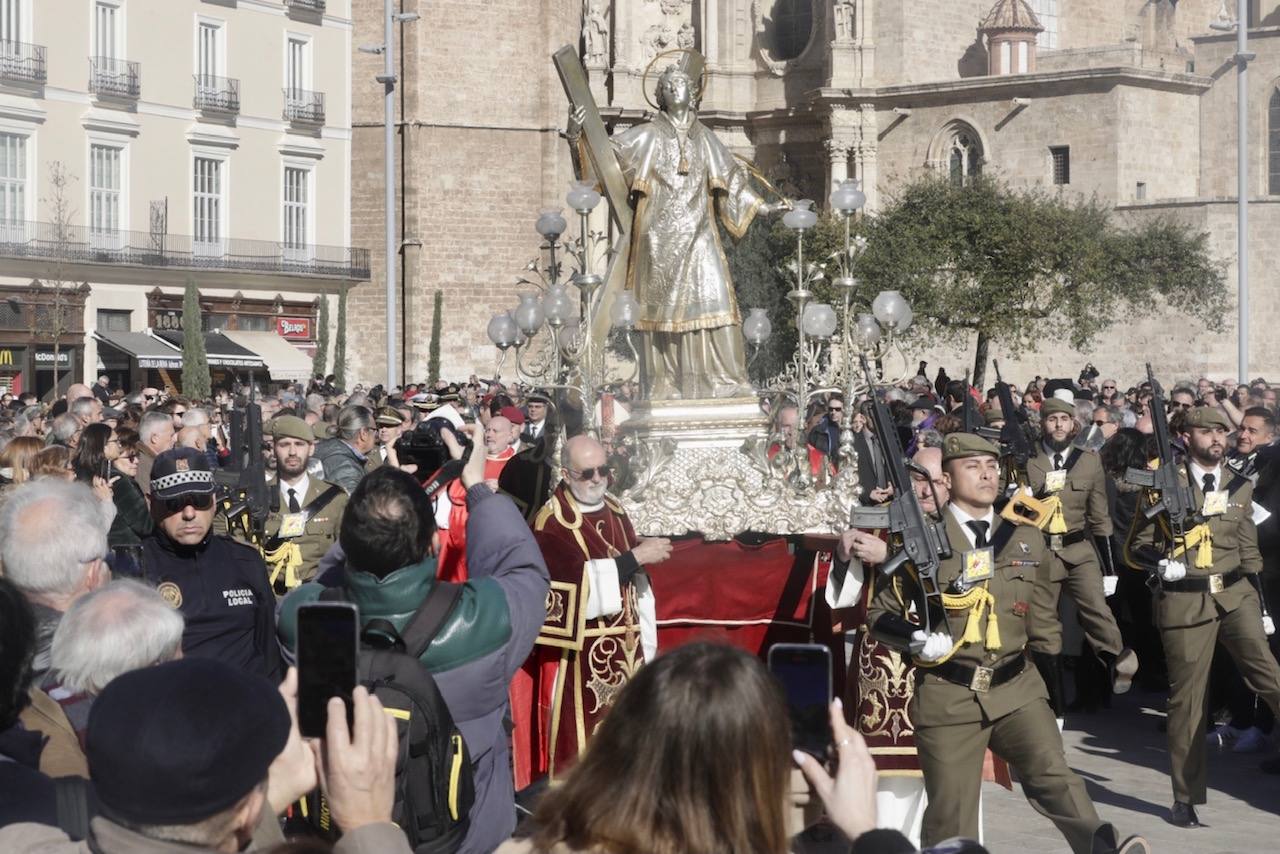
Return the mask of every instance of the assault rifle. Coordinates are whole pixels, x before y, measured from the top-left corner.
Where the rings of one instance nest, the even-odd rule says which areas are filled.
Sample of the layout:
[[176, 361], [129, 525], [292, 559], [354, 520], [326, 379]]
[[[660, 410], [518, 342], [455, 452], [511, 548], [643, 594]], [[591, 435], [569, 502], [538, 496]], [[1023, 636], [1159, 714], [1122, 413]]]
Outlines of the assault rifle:
[[[941, 592], [937, 583], [937, 573], [941, 560], [949, 557], [952, 552], [944, 522], [925, 513], [915, 493], [910, 472], [915, 470], [928, 478], [928, 473], [906, 460], [896, 427], [885, 404], [876, 394], [875, 379], [864, 355], [860, 362], [871, 390], [873, 428], [882, 448], [889, 482], [893, 489], [893, 499], [885, 507], [854, 507], [850, 514], [850, 526], [856, 529], [886, 529], [901, 547], [879, 567], [884, 576], [891, 576], [909, 562], [918, 577], [917, 611], [922, 621], [920, 628], [928, 635], [933, 629], [933, 610], [941, 611]], [[918, 627], [887, 614], [873, 628], [882, 640], [892, 646], [917, 650], [909, 638]], [[887, 619], [896, 625], [879, 625]]]
[[1162, 389], [1155, 378], [1149, 362], [1145, 367], [1153, 395], [1149, 404], [1159, 463], [1158, 469], [1128, 468], [1123, 479], [1128, 483], [1150, 489], [1159, 494], [1159, 500], [1144, 510], [1145, 519], [1152, 520], [1162, 515], [1167, 521], [1172, 538], [1170, 544], [1170, 557], [1174, 547], [1184, 542], [1188, 530], [1203, 521], [1199, 514], [1191, 484], [1192, 480], [1189, 459], [1184, 457], [1183, 464], [1187, 474], [1187, 482], [1183, 483], [1178, 476], [1178, 463], [1172, 446], [1167, 417], [1167, 407]]
[[969, 392], [970, 387], [968, 370], [966, 370], [964, 381], [964, 396], [962, 402], [962, 410], [963, 432], [977, 435], [985, 428], [985, 423], [979, 412], [973, 397]]
[[999, 434], [999, 441], [1002, 451], [1005, 478], [1008, 500], [1000, 511], [1003, 518], [1016, 524], [1030, 524], [1038, 527], [1047, 522], [1049, 517], [1045, 505], [1031, 494], [1027, 465], [1033, 453], [1023, 425], [1023, 415], [1013, 401], [1011, 386], [1003, 381], [997, 361], [993, 359], [993, 366], [996, 373], [996, 388], [1005, 424]]
[[263, 539], [269, 510], [269, 504], [263, 449], [263, 429], [261, 407], [255, 401], [253, 377], [250, 372], [248, 399], [243, 408], [233, 408], [227, 412], [230, 426], [230, 457], [227, 466], [215, 474], [215, 481], [222, 487], [219, 505], [229, 527], [238, 526], [255, 545], [260, 545]]

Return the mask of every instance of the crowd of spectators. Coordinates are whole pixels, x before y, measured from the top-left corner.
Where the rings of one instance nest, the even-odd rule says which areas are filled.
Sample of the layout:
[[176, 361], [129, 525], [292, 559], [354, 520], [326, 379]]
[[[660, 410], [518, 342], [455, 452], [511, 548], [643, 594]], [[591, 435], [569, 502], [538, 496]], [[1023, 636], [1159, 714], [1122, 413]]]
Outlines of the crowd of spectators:
[[[358, 688], [350, 732], [339, 703], [323, 741], [303, 740], [296, 728], [296, 608], [338, 586], [363, 612], [402, 628], [428, 596], [442, 549], [465, 551], [464, 591], [445, 629], [419, 659], [434, 676], [471, 753], [477, 794], [463, 851], [786, 851], [784, 812], [792, 760], [779, 690], [755, 658], [723, 648], [695, 645], [662, 655], [630, 681], [581, 762], [536, 810], [528, 838], [517, 840], [508, 740], [508, 684], [527, 658], [545, 613], [548, 573], [526, 523], [541, 501], [509, 481], [548, 466], [555, 437], [580, 431], [582, 410], [532, 389], [472, 377], [467, 381], [341, 391], [326, 377], [302, 386], [252, 390], [265, 423], [284, 415], [304, 421], [316, 439], [308, 470], [349, 494], [338, 540], [311, 578], [278, 603], [267, 584], [233, 591], [267, 621], [270, 650], [256, 625], [252, 655], [232, 654], [228, 623], [153, 575], [163, 562], [260, 564], [215, 530], [212, 473], [236, 463], [229, 424], [251, 391], [237, 386], [200, 401], [152, 386], [132, 392], [74, 384], [53, 403], [25, 394], [0, 401], [0, 851], [264, 850], [282, 841], [280, 816], [318, 786], [343, 834], [335, 851], [408, 851], [393, 818], [397, 730], [376, 699]], [[1074, 381], [1036, 379], [1012, 391], [1032, 430], [1045, 397], [1068, 398], [1109, 473], [1115, 530], [1125, 532], [1136, 499], [1122, 481], [1124, 469], [1149, 456], [1151, 390], [1143, 381], [1125, 388], [1088, 370]], [[864, 501], [884, 498], [886, 483], [864, 401], [834, 394], [802, 410], [785, 401], [771, 407], [773, 452], [803, 448], [812, 476], [831, 477], [838, 469], [846, 427], [853, 433]], [[1006, 419], [994, 390], [976, 389], [941, 373], [912, 377], [883, 395], [907, 449], [938, 447], [944, 434], [963, 428], [968, 400], [985, 427], [999, 428]], [[831, 715], [840, 761], [835, 777], [797, 756], [835, 824], [863, 851], [902, 850], [874, 832], [874, 771], [865, 747], [836, 706]], [[1268, 474], [1277, 392], [1264, 380], [1244, 385], [1201, 380], [1170, 388], [1168, 414], [1174, 429], [1190, 407], [1215, 406], [1238, 428], [1237, 455]], [[1117, 599], [1127, 640], [1139, 651], [1149, 685], [1164, 678], [1141, 579], [1136, 576]], [[1218, 704], [1233, 713], [1217, 735], [1237, 746], [1258, 743], [1274, 726], [1226, 671]], [[424, 458], [399, 440], [434, 424], [443, 444], [440, 461], [462, 457], [455, 491], [424, 492]], [[626, 451], [615, 440], [636, 391], [628, 385], [611, 389], [592, 405], [618, 479], [626, 478]], [[85, 813], [78, 825], [61, 812], [68, 777], [89, 781], [76, 791]], [[1106, 703], [1081, 655], [1076, 702]], [[174, 472], [210, 472], [208, 493], [172, 486]]]

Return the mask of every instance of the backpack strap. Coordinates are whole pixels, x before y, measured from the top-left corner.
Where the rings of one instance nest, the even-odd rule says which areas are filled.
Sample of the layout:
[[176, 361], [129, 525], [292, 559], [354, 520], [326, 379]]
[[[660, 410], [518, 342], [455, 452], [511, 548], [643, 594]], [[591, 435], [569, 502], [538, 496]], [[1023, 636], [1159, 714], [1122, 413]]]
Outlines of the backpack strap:
[[406, 653], [416, 659], [420, 658], [443, 626], [462, 595], [464, 585], [437, 581], [421, 605], [411, 618], [401, 635], [405, 646]]
[[66, 776], [53, 779], [55, 799], [56, 818], [58, 827], [74, 841], [82, 841], [88, 838], [91, 813], [88, 795], [88, 784], [85, 779], [77, 776]]

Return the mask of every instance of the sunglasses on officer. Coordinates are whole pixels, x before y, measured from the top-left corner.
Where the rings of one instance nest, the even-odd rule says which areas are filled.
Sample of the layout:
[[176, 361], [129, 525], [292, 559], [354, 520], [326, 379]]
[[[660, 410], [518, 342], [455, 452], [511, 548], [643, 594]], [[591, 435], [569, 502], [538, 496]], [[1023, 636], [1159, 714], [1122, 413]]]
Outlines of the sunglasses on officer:
[[613, 467], [606, 465], [580, 470], [567, 469], [574, 479], [584, 482], [594, 480], [597, 476], [602, 479], [607, 479], [613, 474]]
[[163, 506], [167, 515], [174, 515], [180, 513], [188, 506], [200, 511], [206, 511], [212, 508], [214, 504], [214, 495], [210, 493], [188, 493], [176, 497], [163, 499]]

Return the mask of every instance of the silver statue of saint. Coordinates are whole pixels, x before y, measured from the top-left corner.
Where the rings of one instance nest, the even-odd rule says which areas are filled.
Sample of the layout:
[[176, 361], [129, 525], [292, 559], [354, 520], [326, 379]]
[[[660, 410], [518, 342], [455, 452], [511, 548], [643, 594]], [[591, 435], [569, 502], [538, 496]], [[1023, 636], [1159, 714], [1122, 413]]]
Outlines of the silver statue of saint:
[[[641, 334], [641, 394], [651, 400], [726, 398], [755, 395], [747, 374], [740, 314], [715, 221], [717, 215], [735, 240], [743, 235], [757, 213], [772, 213], [786, 204], [767, 204], [752, 184], [752, 174], [696, 116], [701, 76], [687, 72], [688, 64], [667, 66], [658, 76], [655, 99], [658, 112], [653, 119], [617, 133], [610, 140], [634, 207], [625, 284], [640, 307], [636, 327]], [[588, 159], [578, 152], [583, 110], [571, 110], [568, 135], [579, 172], [588, 171]]]

